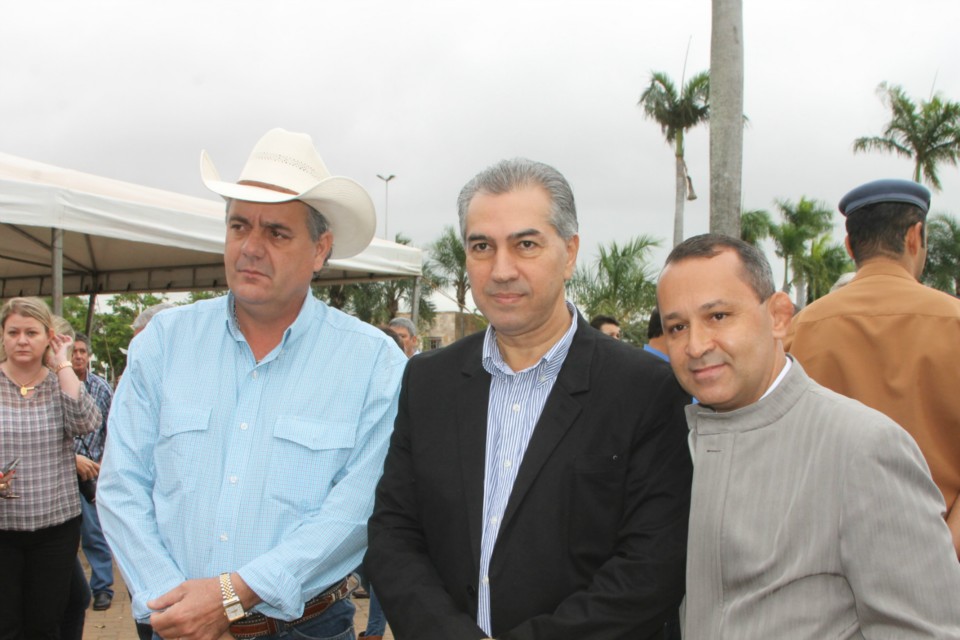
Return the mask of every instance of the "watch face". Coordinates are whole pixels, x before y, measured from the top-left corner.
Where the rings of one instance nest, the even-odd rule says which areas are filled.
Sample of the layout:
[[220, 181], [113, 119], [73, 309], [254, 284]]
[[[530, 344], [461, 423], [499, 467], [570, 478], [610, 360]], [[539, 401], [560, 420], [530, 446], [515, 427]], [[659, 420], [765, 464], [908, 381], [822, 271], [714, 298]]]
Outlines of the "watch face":
[[238, 602], [229, 605], [225, 605], [225, 611], [228, 618], [231, 622], [237, 621], [245, 616], [245, 612], [241, 604]]

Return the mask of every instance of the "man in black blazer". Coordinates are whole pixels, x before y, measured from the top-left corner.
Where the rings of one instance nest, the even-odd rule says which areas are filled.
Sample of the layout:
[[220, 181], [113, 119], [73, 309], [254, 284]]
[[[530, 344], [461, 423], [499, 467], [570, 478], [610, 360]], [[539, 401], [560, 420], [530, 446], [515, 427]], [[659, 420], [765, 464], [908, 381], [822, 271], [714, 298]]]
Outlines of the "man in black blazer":
[[471, 640], [489, 637], [513, 640], [635, 640], [660, 637], [683, 596], [691, 468], [683, 406], [689, 402], [664, 361], [594, 331], [564, 298], [564, 283], [573, 274], [579, 243], [573, 195], [564, 177], [547, 165], [520, 159], [498, 163], [478, 175], [461, 192], [458, 204], [473, 298], [491, 324], [487, 331], [410, 360], [404, 377], [397, 420], [369, 528], [369, 547], [365, 563], [397, 640]]

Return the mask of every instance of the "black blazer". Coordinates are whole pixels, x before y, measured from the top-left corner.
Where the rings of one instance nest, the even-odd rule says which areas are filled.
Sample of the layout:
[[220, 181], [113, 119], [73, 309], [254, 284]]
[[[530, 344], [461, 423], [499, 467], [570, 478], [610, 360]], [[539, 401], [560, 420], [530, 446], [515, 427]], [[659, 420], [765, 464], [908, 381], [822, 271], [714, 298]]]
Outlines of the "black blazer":
[[[665, 361], [600, 334], [581, 318], [570, 349], [526, 451], [503, 518], [489, 568], [493, 633], [496, 638], [526, 640], [638, 640], [662, 632], [664, 622], [683, 597], [690, 488], [692, 472], [683, 407], [689, 401]], [[485, 634], [476, 624], [489, 378], [481, 363], [483, 332], [410, 360], [404, 376], [395, 428], [369, 527], [369, 549], [364, 563], [397, 640], [449, 640], [482, 638]]]

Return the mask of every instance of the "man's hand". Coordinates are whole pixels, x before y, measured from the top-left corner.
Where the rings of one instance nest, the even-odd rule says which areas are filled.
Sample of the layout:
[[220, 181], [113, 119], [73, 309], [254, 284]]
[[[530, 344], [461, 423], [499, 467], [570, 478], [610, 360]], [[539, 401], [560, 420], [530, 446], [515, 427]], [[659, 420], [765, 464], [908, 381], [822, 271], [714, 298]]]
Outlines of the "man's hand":
[[189, 580], [156, 599], [147, 602], [148, 607], [157, 611], [150, 616], [150, 622], [155, 632], [163, 638], [172, 640], [181, 638], [187, 640], [217, 640], [227, 633], [229, 622], [225, 614], [218, 577]]
[[76, 454], [76, 463], [77, 473], [82, 480], [91, 480], [97, 478], [99, 474], [100, 465], [92, 460], [80, 454]]

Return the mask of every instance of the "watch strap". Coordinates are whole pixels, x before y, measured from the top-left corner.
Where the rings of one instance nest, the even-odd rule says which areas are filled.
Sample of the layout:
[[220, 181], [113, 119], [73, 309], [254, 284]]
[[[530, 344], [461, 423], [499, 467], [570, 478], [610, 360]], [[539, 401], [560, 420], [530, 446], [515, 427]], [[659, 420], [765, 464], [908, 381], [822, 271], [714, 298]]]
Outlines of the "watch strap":
[[234, 621], [244, 616], [245, 612], [239, 598], [234, 589], [231, 578], [229, 573], [223, 573], [219, 575], [220, 588], [225, 612], [229, 620]]

